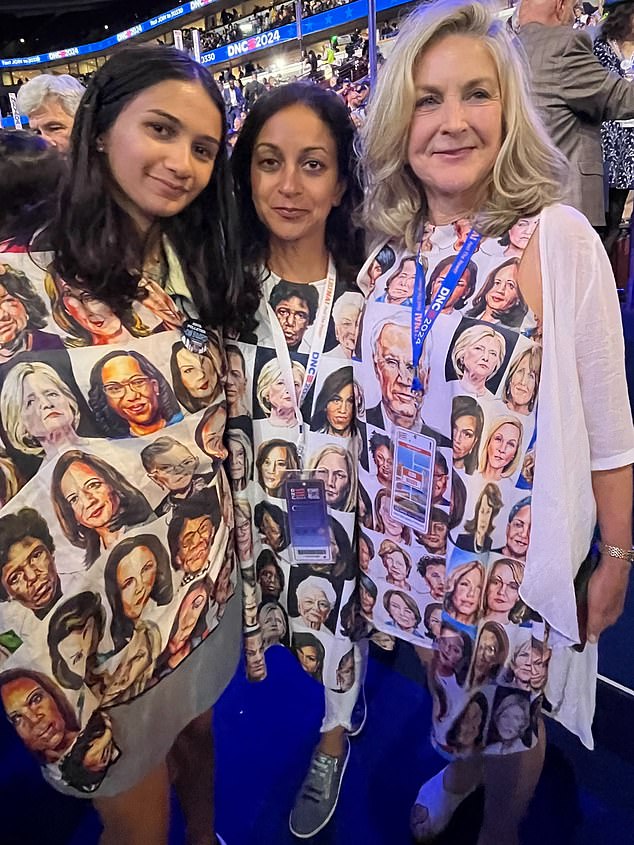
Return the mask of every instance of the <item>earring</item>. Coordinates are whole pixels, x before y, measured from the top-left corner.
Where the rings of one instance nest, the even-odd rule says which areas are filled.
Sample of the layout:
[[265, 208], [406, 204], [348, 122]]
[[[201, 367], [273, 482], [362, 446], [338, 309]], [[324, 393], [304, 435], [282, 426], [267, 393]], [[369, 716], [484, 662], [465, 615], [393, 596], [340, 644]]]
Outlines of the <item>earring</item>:
[[105, 151], [105, 148], [102, 140], [98, 139], [96, 144], [96, 148], [97, 152], [102, 153]]

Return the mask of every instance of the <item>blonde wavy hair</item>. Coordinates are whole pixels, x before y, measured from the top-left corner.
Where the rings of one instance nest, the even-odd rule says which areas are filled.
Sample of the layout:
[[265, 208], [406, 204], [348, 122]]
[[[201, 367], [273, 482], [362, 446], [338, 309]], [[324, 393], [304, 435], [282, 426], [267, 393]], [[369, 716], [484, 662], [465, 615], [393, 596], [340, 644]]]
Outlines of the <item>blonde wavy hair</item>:
[[408, 164], [407, 151], [410, 125], [416, 102], [414, 79], [417, 64], [426, 50], [444, 36], [455, 34], [467, 35], [479, 39], [488, 49], [496, 67], [500, 85], [503, 126], [502, 146], [491, 173], [485, 202], [474, 222], [479, 232], [488, 237], [500, 237], [521, 217], [537, 215], [544, 207], [560, 200], [568, 168], [566, 159], [549, 138], [541, 120], [531, 102], [528, 82], [530, 72], [518, 49], [514, 45], [504, 22], [496, 17], [495, 8], [485, 3], [465, 3], [458, 0], [437, 0], [417, 7], [406, 19], [380, 72], [361, 135], [364, 190], [362, 217], [371, 242], [395, 239], [414, 251], [423, 230], [427, 209], [423, 188]]

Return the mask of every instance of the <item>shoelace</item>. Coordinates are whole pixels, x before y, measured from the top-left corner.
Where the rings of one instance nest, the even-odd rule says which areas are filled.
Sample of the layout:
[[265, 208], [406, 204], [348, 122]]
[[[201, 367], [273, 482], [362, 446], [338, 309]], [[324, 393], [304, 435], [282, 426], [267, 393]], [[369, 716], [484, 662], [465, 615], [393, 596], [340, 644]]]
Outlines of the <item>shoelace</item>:
[[328, 797], [330, 790], [333, 775], [338, 761], [334, 758], [319, 754], [314, 757], [303, 789], [304, 795], [311, 800], [318, 802]]

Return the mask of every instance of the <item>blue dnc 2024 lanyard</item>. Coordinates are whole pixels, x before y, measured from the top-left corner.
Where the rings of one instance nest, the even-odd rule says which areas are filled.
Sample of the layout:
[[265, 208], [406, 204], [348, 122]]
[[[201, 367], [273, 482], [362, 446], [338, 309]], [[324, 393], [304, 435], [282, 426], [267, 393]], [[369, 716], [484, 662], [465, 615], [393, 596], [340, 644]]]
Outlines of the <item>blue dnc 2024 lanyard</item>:
[[422, 252], [422, 242], [417, 255], [412, 311], [412, 338], [414, 373], [414, 378], [412, 384], [412, 391], [419, 391], [423, 389], [418, 374], [420, 361], [422, 354], [424, 342], [436, 319], [453, 293], [470, 260], [477, 248], [482, 237], [475, 229], [471, 229], [464, 243], [433, 300], [425, 312], [426, 286], [425, 273]]

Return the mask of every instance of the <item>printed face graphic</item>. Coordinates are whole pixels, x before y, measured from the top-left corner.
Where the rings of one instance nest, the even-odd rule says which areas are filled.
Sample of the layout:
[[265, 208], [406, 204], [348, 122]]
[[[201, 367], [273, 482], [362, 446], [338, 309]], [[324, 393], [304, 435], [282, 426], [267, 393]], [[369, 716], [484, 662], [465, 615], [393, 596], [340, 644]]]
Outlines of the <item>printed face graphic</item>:
[[439, 608], [432, 611], [429, 617], [428, 623], [430, 632], [435, 639], [440, 635], [442, 620], [442, 610]]
[[[465, 272], [458, 281], [454, 290], [442, 310], [445, 313], [452, 313], [456, 303], [465, 293], [468, 287], [469, 281], [468, 271]], [[433, 301], [445, 280], [451, 265], [441, 272], [432, 284], [430, 301]]]
[[226, 458], [227, 454], [223, 444], [223, 435], [226, 423], [227, 415], [224, 407], [219, 406], [214, 413], [209, 416], [205, 422], [201, 433], [203, 449], [205, 453], [212, 457], [216, 457], [222, 460]]
[[62, 477], [60, 487], [62, 495], [70, 505], [76, 520], [80, 525], [97, 530], [107, 527], [119, 510], [120, 502], [119, 496], [110, 485], [99, 473], [96, 469], [81, 461], [75, 461], [68, 468]]
[[448, 483], [448, 474], [438, 462], [435, 462], [433, 473], [432, 502], [440, 502], [444, 496]]
[[486, 336], [469, 345], [464, 352], [463, 363], [465, 374], [474, 381], [486, 381], [498, 368], [501, 362], [500, 345], [495, 337]]
[[196, 573], [202, 570], [207, 561], [215, 533], [214, 527], [211, 518], [206, 515], [185, 519], [179, 537], [179, 559], [180, 567], [187, 573]]
[[102, 705], [113, 700], [131, 687], [141, 682], [153, 665], [155, 658], [151, 651], [151, 642], [146, 632], [135, 628], [129, 643], [125, 650], [125, 654], [120, 664], [108, 678], [107, 690], [102, 701]]
[[276, 491], [280, 486], [284, 478], [288, 463], [287, 451], [285, 447], [279, 446], [275, 446], [269, 450], [261, 465], [261, 472], [263, 484], [267, 491]]
[[392, 595], [388, 604], [388, 612], [399, 629], [408, 632], [412, 632], [416, 627], [417, 621], [415, 613], [413, 612], [402, 597], [398, 595]]
[[284, 336], [289, 347], [296, 348], [302, 341], [309, 324], [310, 314], [306, 301], [296, 296], [292, 296], [287, 299], [281, 300], [275, 308], [275, 313], [280, 323]]
[[498, 732], [503, 742], [509, 742], [519, 737], [529, 727], [528, 704], [526, 708], [518, 703], [511, 703], [499, 709], [495, 722]]
[[382, 486], [391, 487], [393, 471], [393, 457], [392, 452], [387, 446], [381, 445], [374, 451], [374, 460], [377, 471], [377, 479]]
[[407, 327], [388, 324], [380, 331], [375, 352], [375, 368], [381, 391], [383, 403], [390, 421], [409, 429], [414, 425], [423, 399], [420, 393], [412, 393], [411, 387], [414, 373], [411, 344], [410, 331]]
[[86, 622], [83, 627], [72, 631], [58, 643], [58, 649], [61, 656], [70, 671], [81, 678], [84, 678], [86, 674], [86, 665], [93, 648], [93, 640], [95, 632], [95, 622], [94, 618], [90, 618]]
[[467, 455], [471, 452], [475, 443], [477, 428], [477, 422], [475, 417], [471, 415], [464, 415], [456, 418], [453, 428], [453, 432], [452, 447], [454, 460], [462, 462]]
[[268, 595], [275, 595], [277, 598], [281, 594], [282, 586], [278, 571], [273, 564], [269, 564], [262, 567], [258, 576], [259, 583], [263, 592]]
[[244, 398], [246, 387], [246, 377], [244, 372], [241, 358], [235, 353], [229, 352], [227, 356], [228, 368], [225, 389], [226, 399], [230, 406], [234, 405]]
[[437, 640], [438, 649], [437, 654], [438, 665], [440, 669], [445, 671], [454, 672], [463, 658], [464, 652], [464, 646], [461, 636], [443, 634], [441, 629], [441, 634]]
[[104, 728], [104, 732], [92, 740], [88, 746], [84, 755], [82, 763], [84, 768], [91, 773], [97, 773], [104, 772], [118, 755], [116, 747], [114, 743], [111, 726], [106, 722]]
[[513, 557], [523, 561], [526, 557], [530, 537], [531, 517], [531, 509], [530, 505], [526, 505], [517, 511], [516, 515], [507, 526], [506, 545], [509, 551]]
[[446, 550], [446, 546], [448, 526], [442, 522], [431, 519], [430, 522], [428, 532], [420, 535], [423, 543], [428, 551], [433, 554], [444, 554]]
[[528, 413], [528, 406], [532, 401], [535, 394], [537, 377], [535, 371], [531, 369], [529, 356], [525, 356], [518, 365], [510, 379], [510, 395], [513, 408], [518, 412]]
[[517, 265], [513, 264], [499, 269], [495, 274], [492, 286], [486, 295], [486, 303], [490, 311], [501, 312], [505, 312], [509, 310], [518, 302], [519, 296], [519, 291], [517, 279]]
[[316, 647], [312, 646], [305, 646], [296, 650], [297, 655], [300, 662], [305, 671], [312, 675], [319, 671], [321, 664]]
[[531, 662], [531, 666], [530, 687], [535, 691], [541, 690], [545, 684], [547, 678], [550, 653], [547, 649], [547, 654], [543, 654], [540, 650], [532, 649]]
[[343, 692], [351, 689], [355, 680], [355, 673], [354, 656], [351, 654], [346, 654], [341, 660], [337, 669], [337, 682], [338, 686]]
[[176, 653], [185, 647], [201, 616], [206, 607], [208, 596], [207, 592], [204, 586], [200, 584], [186, 595], [179, 609], [178, 616], [178, 626], [176, 631], [169, 641], [168, 648], [171, 653]]
[[159, 407], [158, 403], [159, 389], [158, 382], [144, 374], [138, 362], [130, 356], [122, 355], [109, 360], [103, 367], [101, 373], [103, 388], [109, 407], [129, 424], [141, 428], [153, 425], [159, 417]]
[[487, 461], [488, 465], [493, 472], [500, 475], [513, 461], [517, 453], [519, 445], [519, 434], [517, 426], [510, 423], [504, 423], [495, 432], [491, 438], [487, 450]]
[[390, 515], [390, 496], [383, 496], [381, 499], [379, 509], [379, 514], [382, 519], [385, 528], [385, 532], [393, 536], [401, 537], [403, 526]]
[[120, 592], [123, 613], [128, 619], [137, 620], [141, 615], [150, 597], [156, 581], [158, 567], [156, 558], [150, 549], [142, 545], [135, 548], [121, 559], [117, 566], [116, 575], [117, 586]]
[[416, 263], [414, 258], [404, 260], [402, 269], [389, 279], [388, 283], [386, 301], [392, 304], [401, 304], [413, 295]]
[[287, 629], [282, 610], [278, 607], [271, 605], [264, 607], [260, 614], [260, 622], [265, 643], [269, 644], [279, 642], [286, 634]]
[[269, 546], [276, 551], [279, 550], [283, 540], [282, 530], [275, 520], [270, 514], [265, 512], [262, 518], [262, 530], [265, 540]]
[[262, 676], [265, 672], [265, 662], [263, 644], [254, 638], [245, 638], [245, 657], [249, 673], [251, 677], [255, 677]]
[[457, 734], [457, 738], [460, 745], [464, 747], [472, 747], [479, 735], [482, 718], [482, 712], [479, 705], [473, 701], [468, 704], [460, 722]]
[[367, 590], [361, 585], [359, 595], [361, 608], [364, 614], [371, 616], [376, 603], [376, 598]]
[[299, 612], [307, 626], [316, 630], [319, 630], [328, 617], [332, 608], [324, 592], [318, 588], [314, 587], [307, 591], [298, 602]]
[[358, 549], [359, 563], [360, 567], [363, 572], [367, 572], [369, 568], [370, 561], [371, 559], [370, 550], [366, 542], [360, 537], [358, 544]]
[[53, 556], [41, 540], [28, 536], [22, 540], [12, 544], [8, 550], [7, 561], [2, 570], [2, 585], [10, 597], [32, 611], [41, 611], [47, 608], [57, 594], [59, 581]]
[[532, 653], [530, 641], [528, 639], [515, 655], [513, 670], [516, 681], [525, 688], [528, 689], [531, 680], [532, 670]]
[[520, 218], [516, 224], [509, 229], [509, 239], [512, 245], [519, 250], [524, 250], [526, 247], [539, 222], [539, 218]]
[[331, 431], [341, 436], [348, 435], [354, 414], [355, 402], [352, 382], [344, 386], [339, 392], [333, 395], [326, 405], [326, 415]]
[[453, 596], [453, 605], [456, 613], [461, 621], [471, 620], [477, 612], [480, 605], [480, 601], [482, 592], [482, 577], [478, 569], [473, 569], [461, 577], [456, 584]]
[[431, 564], [426, 567], [424, 578], [428, 585], [433, 598], [439, 601], [444, 600], [445, 586], [445, 579], [446, 569], [445, 564]]
[[269, 403], [273, 412], [282, 410], [286, 411], [293, 408], [293, 402], [285, 381], [281, 374], [270, 386], [268, 394]]
[[407, 571], [407, 565], [402, 553], [395, 551], [384, 556], [384, 565], [387, 571], [389, 578], [396, 582], [402, 582], [406, 580], [408, 572]]
[[199, 464], [199, 459], [184, 445], [175, 442], [168, 449], [155, 458], [153, 466], [149, 473], [150, 477], [163, 488], [173, 493], [181, 492], [188, 489]]
[[502, 562], [495, 564], [490, 577], [487, 589], [487, 604], [490, 612], [494, 612], [508, 614], [517, 601], [519, 594], [519, 589], [521, 582], [517, 580], [511, 567]]
[[236, 542], [240, 559], [243, 561], [251, 557], [253, 547], [252, 542], [251, 522], [240, 514], [236, 512], [235, 519]]
[[211, 359], [205, 355], [199, 355], [191, 352], [184, 347], [177, 352], [176, 359], [179, 372], [184, 388], [193, 398], [210, 401], [217, 387], [217, 376]]
[[228, 443], [229, 459], [229, 473], [232, 480], [238, 481], [243, 479], [245, 474], [245, 454], [244, 449], [241, 444], [230, 439]]
[[14, 346], [20, 337], [26, 330], [28, 322], [28, 315], [24, 305], [18, 298], [9, 293], [5, 287], [0, 283], [0, 348], [7, 346]]
[[359, 318], [360, 312], [358, 308], [354, 306], [349, 306], [342, 309], [338, 319], [335, 323], [335, 334], [338, 341], [349, 357], [351, 357], [356, 344]]
[[48, 763], [59, 759], [69, 746], [74, 736], [69, 732], [55, 700], [37, 681], [26, 677], [15, 679], [2, 687], [1, 696], [8, 718], [29, 750], [44, 757]]
[[117, 340], [123, 329], [120, 318], [113, 312], [110, 306], [94, 297], [91, 293], [68, 284], [64, 282], [61, 293], [64, 306], [69, 315], [86, 331], [90, 334], [94, 344], [106, 344]]
[[23, 382], [21, 410], [21, 414], [24, 425], [30, 436], [41, 442], [55, 440], [57, 435], [62, 435], [73, 427], [74, 413], [69, 401], [52, 379], [41, 373], [33, 373], [26, 376]]
[[493, 512], [493, 509], [488, 498], [485, 494], [481, 499], [476, 518], [476, 537], [482, 540], [490, 529]]
[[495, 666], [498, 662], [499, 658], [499, 648], [498, 639], [492, 631], [484, 629], [481, 633], [477, 644], [475, 667], [478, 673], [483, 674], [487, 674], [491, 667]]
[[351, 481], [345, 458], [341, 455], [331, 452], [329, 452], [322, 457], [316, 469], [319, 477], [324, 481], [326, 501], [329, 506], [334, 508], [341, 507], [344, 503]]

